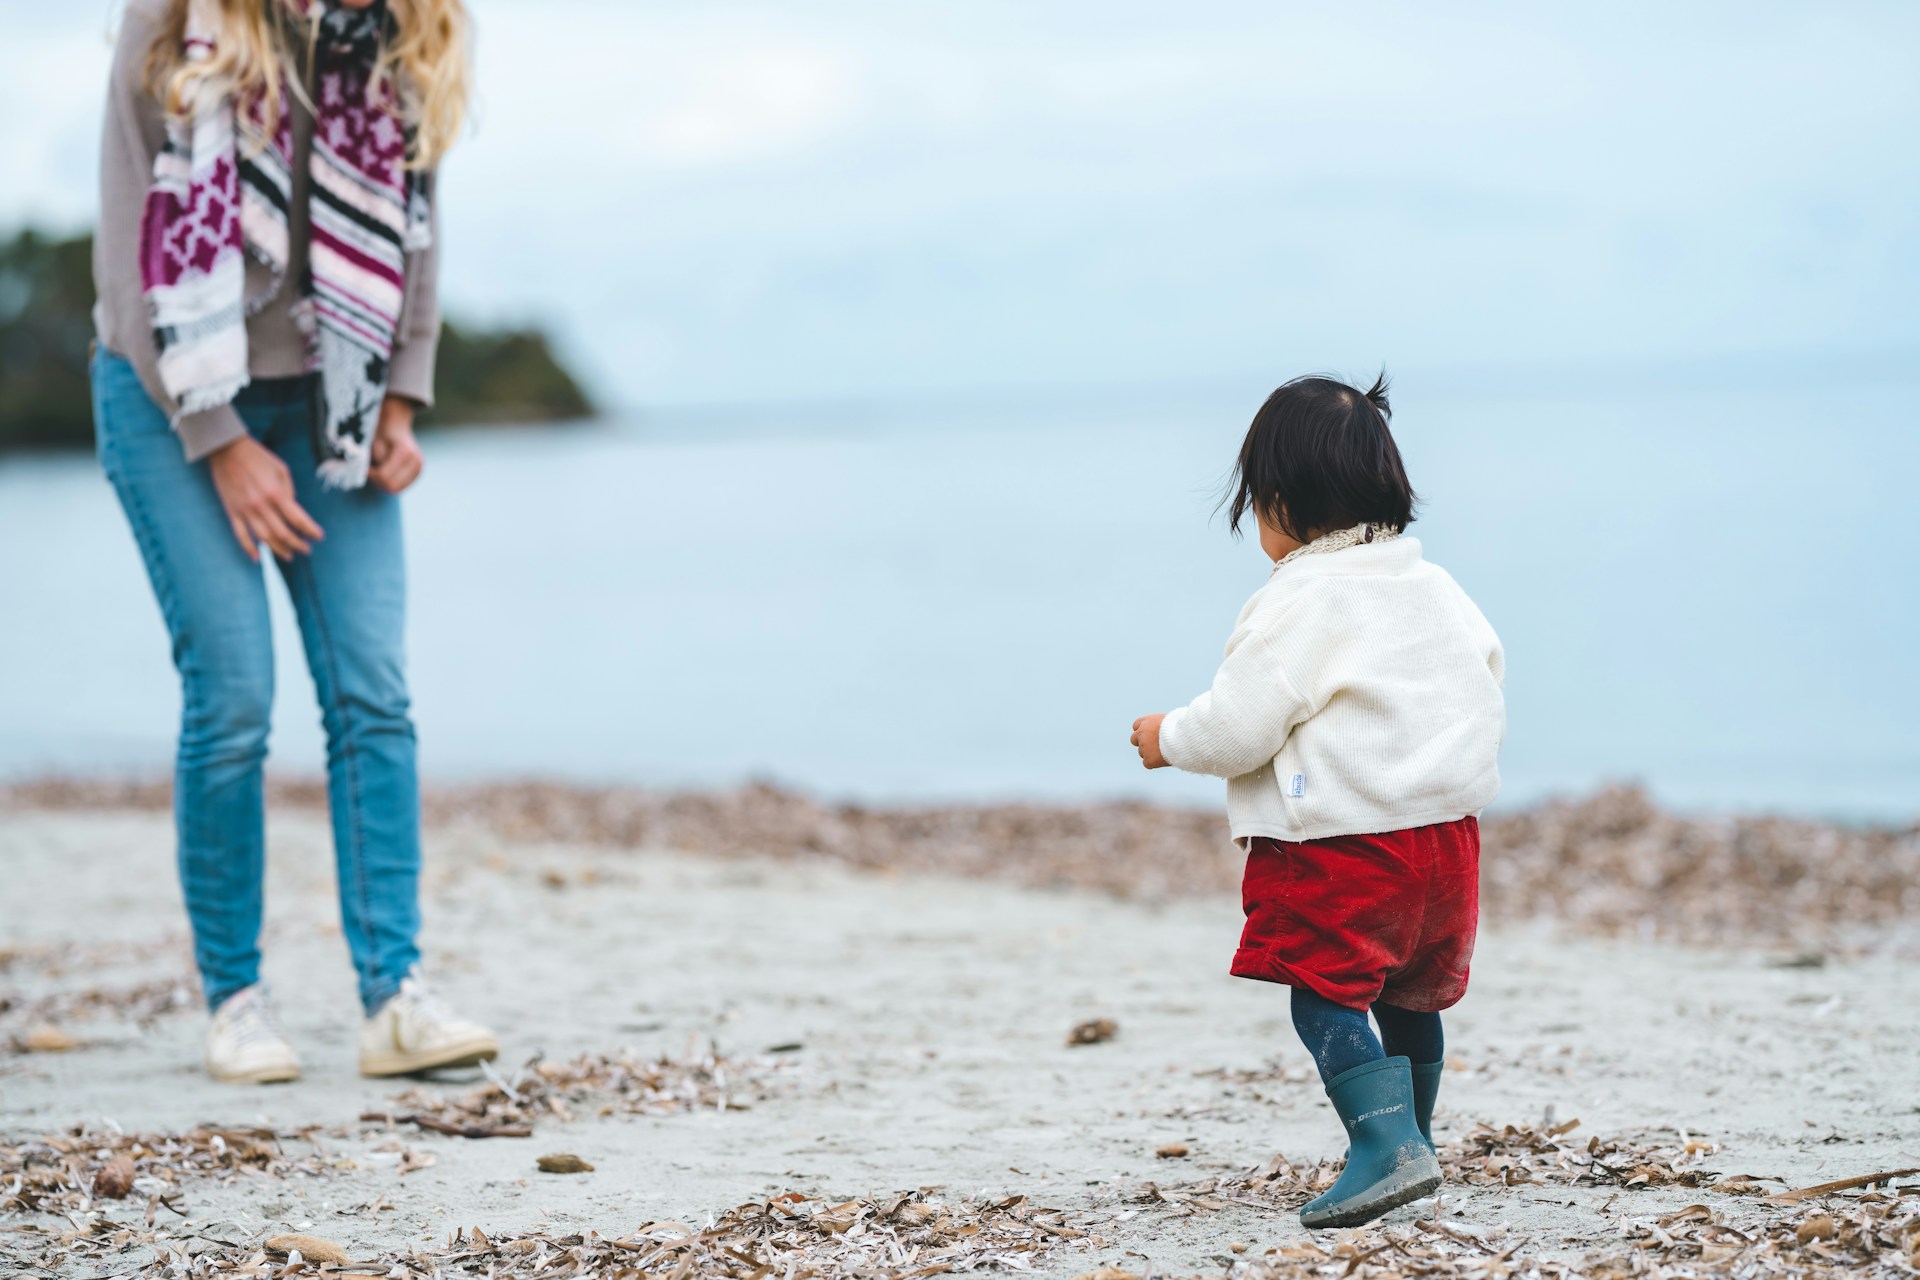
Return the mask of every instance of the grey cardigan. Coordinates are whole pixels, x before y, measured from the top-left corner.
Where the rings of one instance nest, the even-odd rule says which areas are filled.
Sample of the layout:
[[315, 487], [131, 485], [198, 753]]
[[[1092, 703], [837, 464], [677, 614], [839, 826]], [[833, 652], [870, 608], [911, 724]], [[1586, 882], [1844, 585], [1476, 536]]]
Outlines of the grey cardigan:
[[[130, 359], [150, 397], [172, 417], [178, 409], [159, 382], [152, 332], [139, 269], [140, 222], [155, 157], [165, 142], [162, 106], [145, 85], [144, 64], [150, 47], [164, 22], [167, 0], [129, 0], [118, 35], [107, 100], [101, 162], [101, 204], [93, 251], [96, 335], [101, 345]], [[308, 261], [307, 162], [314, 122], [296, 95], [289, 95], [289, 107], [294, 149], [289, 220], [290, 246], [287, 276], [278, 294], [246, 321], [250, 373], [259, 379], [303, 374], [306, 343], [291, 314]], [[407, 255], [404, 299], [389, 368], [388, 392], [430, 406], [440, 323], [437, 301], [439, 226], [435, 202], [432, 246]], [[195, 462], [245, 433], [244, 425], [230, 404], [179, 418], [178, 431], [187, 460]], [[264, 265], [247, 261], [248, 296], [264, 291], [269, 279]]]

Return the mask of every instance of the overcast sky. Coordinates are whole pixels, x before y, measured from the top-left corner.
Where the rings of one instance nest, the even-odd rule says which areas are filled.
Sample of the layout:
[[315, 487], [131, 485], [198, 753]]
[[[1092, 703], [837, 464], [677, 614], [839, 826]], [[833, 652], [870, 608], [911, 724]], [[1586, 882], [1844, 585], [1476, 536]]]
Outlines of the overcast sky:
[[[1232, 378], [1325, 365], [1621, 370], [1738, 356], [1787, 367], [1845, 356], [1912, 378], [1920, 336], [1920, 6], [1908, 4], [1286, 4], [1268, 0], [800, 0], [755, 5], [726, 0], [474, 0], [481, 95], [474, 132], [445, 170], [446, 298], [454, 314], [550, 325], [609, 400], [661, 404]], [[80, 228], [92, 218], [99, 106], [115, 9], [100, 0], [0, 0], [0, 224]]]

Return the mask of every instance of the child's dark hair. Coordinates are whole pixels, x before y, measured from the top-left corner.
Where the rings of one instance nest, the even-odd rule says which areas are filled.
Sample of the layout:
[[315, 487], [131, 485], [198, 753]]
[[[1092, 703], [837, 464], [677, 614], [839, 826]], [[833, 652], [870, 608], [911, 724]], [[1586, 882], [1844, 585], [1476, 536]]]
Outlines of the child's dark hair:
[[1236, 537], [1243, 517], [1251, 511], [1301, 543], [1321, 534], [1368, 523], [1400, 531], [1413, 521], [1416, 498], [1387, 423], [1391, 413], [1385, 372], [1364, 393], [1331, 377], [1315, 375], [1293, 379], [1272, 392], [1254, 418], [1221, 501]]

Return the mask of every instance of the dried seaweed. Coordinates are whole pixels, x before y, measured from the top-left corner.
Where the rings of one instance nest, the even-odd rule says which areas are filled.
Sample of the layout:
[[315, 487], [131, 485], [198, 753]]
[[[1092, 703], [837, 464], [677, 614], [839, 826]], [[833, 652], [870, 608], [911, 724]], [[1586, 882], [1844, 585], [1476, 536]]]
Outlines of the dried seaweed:
[[1587, 933], [1696, 944], [1735, 945], [1763, 944], [1796, 951], [1791, 962], [1804, 967], [1828, 949], [1850, 950], [1868, 940], [1870, 929], [1910, 926], [1920, 912], [1920, 825], [1903, 829], [1852, 827], [1772, 817], [1693, 819], [1663, 813], [1640, 789], [1619, 787], [1579, 801], [1558, 801], [1505, 815], [1484, 825], [1482, 906], [1492, 920], [1554, 919]]
[[[1869, 828], [1770, 817], [1690, 818], [1663, 813], [1637, 788], [1614, 788], [1577, 800], [1556, 801], [1491, 816], [1483, 822], [1483, 912], [1491, 924], [1551, 919], [1581, 933], [1720, 945], [1759, 945], [1791, 953], [1796, 963], [1893, 941], [1904, 950], [1915, 949], [1911, 923], [1920, 916], [1920, 826]], [[1238, 883], [1240, 861], [1218, 812], [1122, 803], [1058, 806], [1015, 804], [882, 809], [830, 804], [762, 784], [719, 793], [674, 793], [522, 783], [434, 789], [425, 799], [426, 818], [439, 824], [479, 822], [505, 838], [607, 846], [665, 848], [700, 854], [840, 862], [857, 867], [992, 878], [1030, 886], [1075, 887], [1143, 898], [1230, 892]], [[165, 808], [167, 787], [54, 780], [0, 788], [0, 808]], [[277, 806], [321, 808], [325, 789], [314, 783], [278, 783], [272, 793]]]
[[[0, 972], [22, 969], [33, 969], [55, 978], [71, 970], [90, 972], [104, 967], [150, 963], [158, 960], [191, 961], [191, 949], [179, 936], [163, 936], [136, 939], [112, 938], [36, 943], [12, 943], [0, 946]], [[13, 794], [0, 785], [0, 812], [8, 808]]]
[[1815, 1212], [1803, 1209], [1781, 1210], [1769, 1216], [1731, 1219], [1706, 1205], [1695, 1205], [1657, 1221], [1632, 1223], [1626, 1228], [1624, 1245], [1589, 1258], [1585, 1272], [1596, 1280], [1666, 1280], [1670, 1277], [1738, 1277], [1744, 1280], [1777, 1277], [1811, 1280], [1845, 1277], [1867, 1280], [1910, 1279], [1920, 1261], [1920, 1197], [1874, 1194], [1850, 1199]]
[[769, 1093], [776, 1079], [795, 1070], [791, 1064], [770, 1059], [729, 1057], [710, 1046], [706, 1052], [679, 1057], [638, 1058], [625, 1054], [584, 1053], [569, 1062], [548, 1062], [537, 1055], [510, 1078], [496, 1077], [457, 1095], [415, 1088], [395, 1097], [386, 1110], [363, 1113], [363, 1122], [408, 1123], [458, 1137], [530, 1137], [536, 1124], [545, 1119], [573, 1120], [577, 1114], [661, 1116], [697, 1111], [745, 1110]]
[[1684, 1131], [1652, 1130], [1638, 1136], [1571, 1138], [1579, 1120], [1535, 1126], [1477, 1124], [1463, 1139], [1442, 1148], [1443, 1168], [1450, 1181], [1471, 1185], [1545, 1183], [1573, 1186], [1710, 1186], [1720, 1178], [1705, 1168], [1703, 1161], [1718, 1150], [1718, 1145]]
[[[1098, 1234], [1104, 1221], [1136, 1215], [1041, 1208], [1020, 1196], [989, 1200], [942, 1200], [933, 1189], [846, 1200], [794, 1192], [736, 1207], [701, 1227], [657, 1222], [623, 1235], [536, 1233], [492, 1236], [478, 1227], [458, 1231], [441, 1247], [360, 1257], [351, 1249], [303, 1250], [295, 1237], [224, 1236], [156, 1212], [187, 1177], [291, 1176], [326, 1172], [316, 1160], [290, 1161], [273, 1131], [202, 1129], [176, 1136], [80, 1132], [0, 1150], [1, 1212], [60, 1214], [73, 1228], [0, 1242], [0, 1262], [31, 1255], [39, 1266], [111, 1262], [114, 1274], [197, 1280], [333, 1275], [419, 1280], [429, 1276], [557, 1277], [729, 1276], [732, 1280], [910, 1278], [982, 1270], [1058, 1269], [1112, 1243]], [[1222, 1257], [1221, 1280], [1389, 1280], [1576, 1280], [1801, 1280], [1910, 1278], [1920, 1258], [1920, 1187], [1847, 1194], [1822, 1186], [1796, 1192], [1817, 1204], [1731, 1194], [1656, 1215], [1607, 1217], [1618, 1195], [1599, 1210], [1609, 1242], [1577, 1256], [1508, 1231], [1432, 1219], [1298, 1239], [1255, 1255], [1243, 1244]], [[1717, 1185], [1700, 1164], [1715, 1146], [1678, 1130], [1578, 1143], [1568, 1125], [1480, 1127], [1442, 1151], [1451, 1182], [1499, 1186], [1519, 1183], [1618, 1188], [1700, 1186], [1739, 1191], [1754, 1179], [1734, 1178]], [[1268, 1214], [1293, 1210], [1337, 1177], [1337, 1164], [1295, 1166], [1278, 1157], [1261, 1168], [1174, 1187], [1147, 1184], [1124, 1193], [1127, 1203], [1166, 1215], [1214, 1214], [1244, 1205]], [[149, 1198], [145, 1224], [112, 1221], [86, 1192], [118, 1160], [134, 1165], [133, 1191]], [[1887, 1183], [1899, 1176], [1890, 1171], [1842, 1181]], [[1135, 1274], [1109, 1266], [1092, 1273], [1114, 1279]], [[532, 1085], [533, 1063], [510, 1086]]]
[[[1619, 1242], [1574, 1257], [1556, 1255], [1498, 1229], [1481, 1233], [1426, 1220], [1408, 1227], [1353, 1231], [1293, 1243], [1233, 1262], [1223, 1274], [1229, 1280], [1299, 1280], [1334, 1276], [1356, 1280], [1763, 1280], [1911, 1280], [1920, 1242], [1920, 1200], [1882, 1196], [1862, 1198], [1817, 1216], [1827, 1220], [1815, 1231], [1805, 1231], [1808, 1218], [1782, 1215], [1733, 1221], [1706, 1205], [1692, 1205], [1661, 1218], [1623, 1223]], [[1109, 1272], [1107, 1280], [1140, 1280], [1131, 1273]]]
[[32, 997], [0, 993], [0, 1052], [15, 1053], [65, 1051], [82, 1043], [69, 1030], [74, 1024], [107, 1017], [129, 1022], [144, 1031], [165, 1016], [200, 1008], [197, 984], [188, 978], [175, 977], [116, 987], [90, 987], [52, 992]]
[[[1323, 1276], [1358, 1277], [1364, 1280], [1540, 1277], [1544, 1280], [1648, 1280], [1861, 1277], [1910, 1279], [1920, 1261], [1920, 1187], [1840, 1196], [1841, 1187], [1888, 1183], [1901, 1175], [1890, 1170], [1758, 1200], [1743, 1197], [1759, 1180], [1744, 1175], [1724, 1178], [1702, 1167], [1717, 1145], [1678, 1130], [1580, 1142], [1570, 1137], [1578, 1121], [1555, 1125], [1484, 1125], [1439, 1152], [1450, 1184], [1472, 1186], [1533, 1184], [1575, 1187], [1702, 1187], [1726, 1194], [1716, 1207], [1703, 1203], [1655, 1216], [1608, 1224], [1620, 1242], [1570, 1261], [1529, 1239], [1426, 1219], [1408, 1227], [1372, 1228], [1282, 1246], [1258, 1256], [1234, 1260], [1225, 1274], [1233, 1280], [1295, 1280]], [[1341, 1169], [1339, 1161], [1297, 1166], [1278, 1155], [1258, 1168], [1169, 1187], [1149, 1182], [1122, 1192], [1122, 1200], [1175, 1217], [1214, 1214], [1239, 1206], [1289, 1213], [1332, 1185]], [[1819, 1209], [1800, 1203], [1800, 1198], [1823, 1200]]]
[[1880, 1171], [1781, 1192], [1769, 1198], [1776, 1203], [1791, 1204], [1837, 1192], [1859, 1188], [1890, 1185], [1896, 1179], [1920, 1174], [1920, 1168], [1908, 1168]]
[[[1440, 1148], [1442, 1165], [1450, 1184], [1471, 1186], [1537, 1184], [1573, 1186], [1711, 1186], [1720, 1179], [1702, 1163], [1718, 1146], [1682, 1132], [1654, 1131], [1639, 1137], [1590, 1138], [1584, 1142], [1569, 1137], [1579, 1121], [1548, 1126], [1478, 1125], [1464, 1138]], [[1290, 1212], [1333, 1185], [1343, 1165], [1337, 1160], [1297, 1166], [1279, 1153], [1262, 1166], [1172, 1187], [1150, 1182], [1123, 1194], [1133, 1202], [1163, 1205], [1176, 1214], [1215, 1212], [1231, 1203]]]
[[284, 1133], [264, 1127], [201, 1127], [177, 1133], [130, 1133], [80, 1126], [61, 1134], [9, 1145], [0, 1143], [0, 1217], [18, 1214], [56, 1214], [78, 1222], [99, 1211], [98, 1200], [131, 1197], [146, 1201], [150, 1213], [161, 1206], [180, 1212], [182, 1192], [195, 1181], [226, 1181], [259, 1175], [280, 1179], [327, 1176], [330, 1167], [317, 1152], [297, 1157], [288, 1155], [283, 1142], [290, 1137], [310, 1138], [314, 1130]]
[[[1063, 1211], [1038, 1207], [1022, 1196], [989, 1201], [943, 1200], [926, 1190], [838, 1201], [794, 1191], [733, 1208], [703, 1228], [662, 1221], [613, 1238], [598, 1233], [490, 1235], [478, 1227], [458, 1230], [443, 1247], [358, 1258], [317, 1274], [380, 1276], [392, 1279], [475, 1275], [510, 1280], [580, 1277], [633, 1280], [649, 1276], [810, 1277], [814, 1280], [894, 1280], [993, 1269], [1028, 1271], [1086, 1235]], [[153, 1261], [117, 1274], [191, 1280], [222, 1278], [268, 1280], [316, 1274], [311, 1260], [292, 1261], [295, 1237], [279, 1237], [263, 1246], [244, 1241], [191, 1252], [181, 1237], [149, 1232], [145, 1241], [159, 1250]]]

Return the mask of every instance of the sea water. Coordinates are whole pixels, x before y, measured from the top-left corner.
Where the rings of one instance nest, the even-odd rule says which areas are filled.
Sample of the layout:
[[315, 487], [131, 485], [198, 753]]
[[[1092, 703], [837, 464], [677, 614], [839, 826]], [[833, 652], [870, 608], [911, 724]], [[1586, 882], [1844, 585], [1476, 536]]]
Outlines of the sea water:
[[[844, 407], [634, 416], [578, 426], [431, 434], [425, 478], [405, 502], [410, 571], [410, 669], [425, 774], [439, 780], [532, 776], [658, 786], [722, 786], [757, 777], [860, 800], [1135, 797], [1217, 804], [1217, 780], [1142, 771], [1126, 742], [1132, 718], [1178, 705], [1206, 688], [1238, 608], [1269, 570], [1253, 539], [1231, 541], [1212, 508], [1252, 404], [1201, 396], [883, 409]], [[1559, 399], [1478, 391], [1410, 397], [1396, 427], [1424, 508], [1412, 532], [1480, 603], [1509, 650], [1504, 804], [1634, 780], [1676, 806], [1908, 820], [1920, 813], [1920, 541], [1912, 520], [1920, 444], [1904, 386], [1729, 393], [1670, 388]], [[179, 710], [166, 639], [125, 521], [91, 457], [70, 455], [0, 461], [0, 774], [164, 774]], [[314, 774], [323, 760], [317, 713], [283, 592], [274, 581], [279, 674], [274, 767]]]

